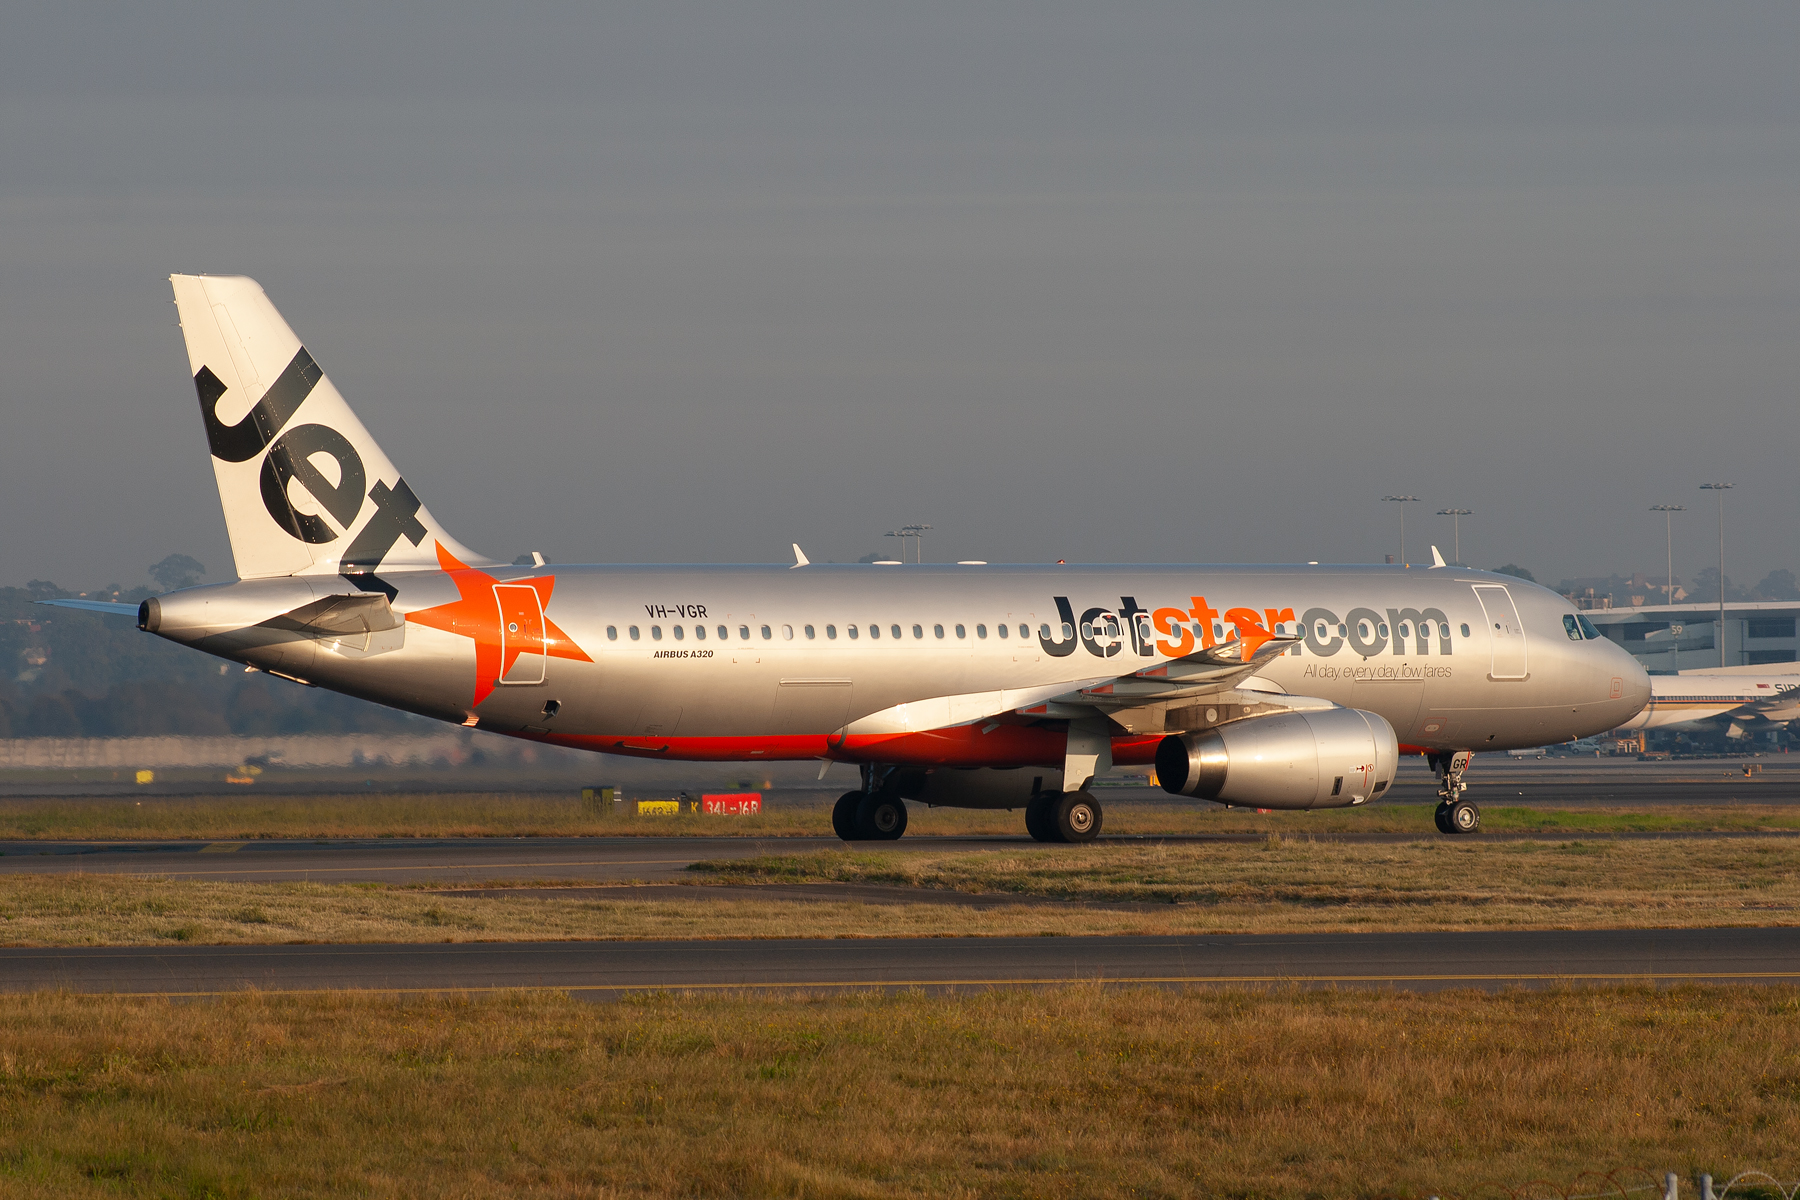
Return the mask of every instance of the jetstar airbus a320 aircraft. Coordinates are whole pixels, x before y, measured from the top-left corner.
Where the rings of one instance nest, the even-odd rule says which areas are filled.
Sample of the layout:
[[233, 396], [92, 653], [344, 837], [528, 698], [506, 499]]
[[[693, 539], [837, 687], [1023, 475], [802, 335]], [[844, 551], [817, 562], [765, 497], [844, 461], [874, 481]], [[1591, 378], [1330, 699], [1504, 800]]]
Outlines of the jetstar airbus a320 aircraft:
[[1619, 727], [1650, 698], [1646, 673], [1556, 594], [1516, 579], [1443, 566], [1166, 566], [814, 565], [796, 548], [794, 566], [511, 566], [473, 554], [437, 523], [252, 279], [178, 275], [171, 278], [239, 581], [178, 590], [136, 608], [140, 629], [253, 668], [454, 723], [567, 747], [643, 757], [736, 761], [817, 759], [859, 764], [864, 784], [838, 801], [833, 826], [846, 839], [898, 838], [907, 826], [907, 803], [1024, 810], [1026, 829], [1040, 841], [1084, 841], [1099, 833], [1103, 814], [1088, 785], [1114, 765], [1154, 765], [1166, 791], [1233, 805], [1296, 808], [1361, 805], [1393, 782], [1400, 753], [1427, 754], [1440, 779], [1439, 828], [1470, 833], [1480, 824], [1462, 777], [1472, 751], [1546, 745]]

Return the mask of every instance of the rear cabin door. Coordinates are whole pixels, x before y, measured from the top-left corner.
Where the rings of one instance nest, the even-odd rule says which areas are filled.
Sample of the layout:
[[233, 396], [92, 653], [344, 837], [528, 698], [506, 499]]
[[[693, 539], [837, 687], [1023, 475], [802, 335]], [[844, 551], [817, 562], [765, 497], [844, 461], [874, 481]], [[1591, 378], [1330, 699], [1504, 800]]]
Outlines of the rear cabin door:
[[534, 587], [519, 585], [494, 585], [494, 591], [499, 605], [502, 658], [500, 683], [510, 685], [542, 684], [545, 680], [545, 626], [541, 597]]
[[1491, 645], [1491, 663], [1490, 678], [1497, 680], [1525, 679], [1527, 675], [1527, 650], [1524, 632], [1513, 600], [1507, 588], [1501, 585], [1475, 585], [1473, 589], [1485, 614]]

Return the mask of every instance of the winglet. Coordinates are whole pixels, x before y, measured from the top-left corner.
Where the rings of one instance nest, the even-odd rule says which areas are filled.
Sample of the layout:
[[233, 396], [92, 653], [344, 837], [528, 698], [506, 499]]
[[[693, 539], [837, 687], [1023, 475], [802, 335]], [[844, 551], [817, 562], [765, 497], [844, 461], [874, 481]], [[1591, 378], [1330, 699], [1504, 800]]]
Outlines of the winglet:
[[1436, 546], [1432, 545], [1431, 550], [1433, 561], [1433, 568], [1439, 568], [1447, 566], [1446, 562]]
[[810, 565], [810, 561], [801, 549], [796, 542], [792, 547], [796, 561], [790, 569], [794, 569], [806, 565]]

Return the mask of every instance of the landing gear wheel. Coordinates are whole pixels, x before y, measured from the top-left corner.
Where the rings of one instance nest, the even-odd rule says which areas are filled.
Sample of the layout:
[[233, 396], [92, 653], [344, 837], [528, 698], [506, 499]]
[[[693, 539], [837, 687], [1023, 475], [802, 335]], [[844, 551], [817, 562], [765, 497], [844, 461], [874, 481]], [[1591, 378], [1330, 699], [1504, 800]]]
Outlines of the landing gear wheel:
[[1102, 823], [1102, 810], [1097, 800], [1088, 792], [1064, 793], [1057, 797], [1053, 811], [1053, 829], [1055, 840], [1067, 843], [1082, 843], [1092, 841], [1099, 834]]
[[878, 793], [862, 797], [857, 809], [854, 831], [858, 840], [897, 840], [904, 834], [907, 824], [907, 812], [905, 802], [899, 795], [891, 793]]
[[1434, 821], [1439, 833], [1448, 834], [1455, 832], [1449, 822], [1450, 805], [1441, 801], [1434, 811]]
[[1027, 831], [1034, 840], [1040, 842], [1049, 842], [1057, 840], [1054, 828], [1055, 815], [1054, 808], [1061, 795], [1054, 793], [1040, 793], [1033, 796], [1027, 804], [1025, 820]]
[[857, 810], [863, 798], [863, 792], [853, 791], [845, 794], [838, 799], [832, 811], [832, 828], [837, 837], [846, 842], [856, 840], [855, 823]]
[[1467, 801], [1460, 801], [1450, 806], [1446, 819], [1452, 833], [1457, 834], [1470, 834], [1478, 832], [1480, 825], [1480, 814], [1476, 805]]

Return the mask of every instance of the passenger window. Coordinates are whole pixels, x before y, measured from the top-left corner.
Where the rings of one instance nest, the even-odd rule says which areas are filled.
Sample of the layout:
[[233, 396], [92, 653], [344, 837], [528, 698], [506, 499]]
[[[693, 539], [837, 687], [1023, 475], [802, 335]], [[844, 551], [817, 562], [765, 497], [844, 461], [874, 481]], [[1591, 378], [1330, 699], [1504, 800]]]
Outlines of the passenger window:
[[791, 625], [784, 624], [781, 628], [784, 640], [792, 640], [794, 637], [794, 631]]
[[763, 640], [770, 640], [772, 635], [771, 627], [767, 625], [761, 625], [760, 630], [761, 636]]
[[1212, 627], [1213, 637], [1217, 640], [1222, 640], [1224, 636], [1224, 629], [1222, 623], [1214, 622]]
[[1563, 614], [1562, 621], [1567, 636], [1570, 640], [1577, 641], [1582, 640], [1582, 633], [1576, 618], [1573, 614]]
[[1367, 621], [1359, 621], [1358, 626], [1358, 638], [1366, 642], [1370, 636], [1370, 628]]
[[1577, 620], [1586, 637], [1591, 640], [1598, 639], [1603, 636], [1600, 632], [1585, 615], [1580, 615]]
[[675, 640], [684, 640], [685, 636], [685, 628], [678, 625], [671, 628]]
[[1329, 637], [1327, 624], [1321, 621], [1316, 624], [1316, 636], [1322, 641]]
[[1009, 637], [1009, 628], [1006, 624], [997, 625], [997, 633], [999, 637], [1003, 639]]
[[837, 636], [837, 630], [836, 626], [832, 624], [828, 624], [825, 628], [827, 638], [835, 640]]
[[805, 625], [803, 631], [807, 640], [814, 640], [816, 636], [814, 626], [810, 625]]
[[922, 626], [918, 624], [914, 624], [912, 627], [913, 636], [917, 639], [923, 639], [923, 630]]
[[1120, 637], [1120, 628], [1116, 619], [1112, 618], [1108, 618], [1106, 622], [1106, 632], [1109, 637], [1116, 638]]
[[855, 625], [851, 625], [846, 627], [849, 638], [853, 639], [857, 639], [860, 635], [859, 627]]
[[1346, 623], [1340, 623], [1338, 626], [1338, 637], [1346, 637], [1348, 636]]
[[1071, 641], [1074, 637], [1074, 629], [1069, 623], [1065, 622], [1060, 624], [1061, 636], [1061, 640], [1066, 641]]
[[658, 641], [662, 640], [662, 631], [659, 625], [652, 625], [650, 628], [652, 640]]
[[725, 641], [729, 639], [729, 630], [727, 626], [722, 625], [717, 627], [717, 636], [720, 641]]
[[1018, 633], [1020, 638], [1024, 639], [1030, 637], [1029, 627], [1025, 624], [1021, 623], [1018, 627]]
[[1084, 639], [1093, 639], [1095, 635], [1095, 630], [1093, 624], [1089, 622], [1083, 622], [1081, 628]]
[[934, 624], [933, 629], [935, 637], [940, 639], [944, 638], [945, 634], [944, 626], [940, 624]]
[[966, 626], [959, 624], [955, 626], [955, 636], [959, 639], [966, 639]]
[[740, 626], [738, 634], [740, 640], [746, 641], [750, 640], [750, 631], [748, 626]]
[[706, 636], [706, 628], [703, 626], [695, 626], [696, 640], [705, 640]]
[[[975, 628], [977, 639], [985, 639], [988, 635], [987, 627], [983, 624], [977, 624]], [[959, 628], [959, 637], [960, 635], [960, 626]]]
[[1467, 638], [1471, 636], [1470, 626], [1466, 623], [1460, 625], [1460, 632], [1462, 637]]
[[879, 625], [869, 625], [869, 634], [872, 639], [879, 639], [881, 634]]
[[[1398, 626], [1398, 634], [1400, 638], [1404, 639], [1410, 636], [1410, 628], [1408, 622], [1401, 622]], [[1422, 623], [1421, 628], [1422, 635], [1426, 630]]]
[[[890, 627], [891, 636], [897, 640], [901, 638], [902, 634], [901, 627], [897, 624]], [[914, 626], [916, 631], [918, 626]]]
[[1388, 637], [1388, 627], [1384, 621], [1377, 626], [1379, 636], [1385, 639]]
[[640, 636], [639, 627], [633, 625], [628, 628], [628, 635], [630, 639], [634, 641], [639, 640]]
[[614, 641], [618, 640], [618, 635], [616, 626], [610, 625], [606, 627], [606, 635], [609, 641]]

